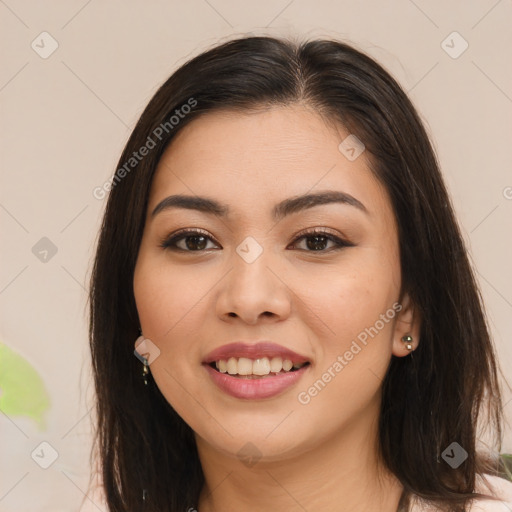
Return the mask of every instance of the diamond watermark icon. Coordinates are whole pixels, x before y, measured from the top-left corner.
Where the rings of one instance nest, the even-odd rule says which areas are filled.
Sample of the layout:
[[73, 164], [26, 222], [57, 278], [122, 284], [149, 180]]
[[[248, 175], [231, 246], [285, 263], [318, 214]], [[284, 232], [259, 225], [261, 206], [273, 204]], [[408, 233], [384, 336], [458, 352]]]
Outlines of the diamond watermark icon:
[[34, 461], [43, 469], [49, 468], [57, 459], [59, 455], [58, 453], [47, 441], [42, 442], [32, 451], [31, 456]]
[[261, 246], [252, 236], [247, 237], [237, 246], [236, 251], [248, 264], [252, 263], [262, 254], [263, 250]]
[[456, 31], [452, 31], [441, 43], [441, 48], [453, 59], [457, 59], [466, 51], [469, 46], [468, 42], [463, 38], [461, 34]]
[[442, 458], [454, 469], [458, 468], [468, 457], [468, 454], [461, 445], [456, 442], [452, 442], [441, 454]]
[[143, 364], [151, 365], [160, 354], [160, 349], [152, 341], [148, 339], [143, 336], [139, 336], [135, 343], [135, 347], [134, 354]]
[[57, 49], [59, 45], [56, 39], [52, 35], [45, 31], [43, 31], [32, 41], [31, 46], [32, 48], [41, 58], [46, 59], [50, 57]]
[[261, 459], [262, 455], [261, 451], [251, 442], [247, 442], [237, 453], [238, 458], [240, 459], [243, 464], [250, 468], [254, 466]]
[[339, 144], [338, 148], [341, 153], [350, 161], [354, 161], [365, 151], [365, 146], [363, 142], [354, 134], [350, 134]]
[[32, 248], [32, 252], [41, 262], [46, 263], [57, 253], [58, 249], [56, 245], [52, 241], [46, 237], [42, 237]]

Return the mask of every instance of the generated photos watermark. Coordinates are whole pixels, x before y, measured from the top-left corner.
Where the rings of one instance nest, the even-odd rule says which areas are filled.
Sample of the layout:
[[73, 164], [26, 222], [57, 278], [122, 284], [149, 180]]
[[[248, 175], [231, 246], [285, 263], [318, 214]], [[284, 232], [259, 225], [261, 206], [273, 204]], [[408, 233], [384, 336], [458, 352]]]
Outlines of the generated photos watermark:
[[117, 185], [131, 170], [137, 166], [150, 151], [156, 147], [158, 143], [164, 139], [166, 135], [170, 133], [192, 110], [198, 104], [197, 100], [192, 97], [179, 108], [175, 109], [174, 114], [170, 116], [169, 120], [162, 123], [154, 129], [152, 133], [147, 137], [146, 141], [138, 150], [133, 152], [131, 157], [112, 175], [110, 179], [104, 182], [103, 185], [95, 187], [93, 191], [94, 198], [100, 200], [104, 199], [109, 191]]
[[366, 328], [358, 334], [357, 338], [352, 341], [350, 348], [336, 358], [336, 359], [316, 381], [306, 390], [299, 393], [297, 397], [300, 404], [305, 405], [309, 404], [313, 398], [317, 396], [326, 386], [330, 382], [344, 369], [355, 356], [361, 352], [362, 348], [368, 344], [369, 338], [373, 339], [396, 315], [402, 309], [402, 305], [396, 302], [386, 312], [380, 315], [379, 319], [371, 326]]

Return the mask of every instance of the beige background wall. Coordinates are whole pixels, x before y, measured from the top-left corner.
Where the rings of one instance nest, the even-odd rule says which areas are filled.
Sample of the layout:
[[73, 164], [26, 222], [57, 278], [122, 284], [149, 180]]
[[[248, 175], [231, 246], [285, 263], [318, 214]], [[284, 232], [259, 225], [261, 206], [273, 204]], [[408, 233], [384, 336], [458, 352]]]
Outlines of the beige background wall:
[[[160, 83], [187, 58], [214, 44], [245, 33], [341, 38], [349, 40], [384, 64], [410, 93], [431, 132], [478, 274], [504, 373], [510, 375], [512, 367], [512, 278], [510, 270], [512, 247], [512, 71], [510, 66], [512, 7], [511, 0], [451, 1], [402, 0], [374, 1], [291, 0], [243, 2], [233, 0], [153, 1], [85, 0], [38, 2], [23, 0], [0, 0], [1, 65], [0, 70], [0, 136], [2, 169], [0, 199], [1, 252], [0, 287], [1, 328], [0, 340], [26, 359], [39, 373], [51, 399], [46, 428], [40, 431], [30, 418], [0, 413], [0, 511], [77, 511], [87, 484], [91, 397], [86, 324], [86, 292], [95, 239], [105, 201], [94, 199], [92, 191], [111, 176], [123, 145], [143, 108]], [[44, 262], [31, 249], [46, 236], [58, 250]], [[59, 456], [46, 470], [31, 455], [36, 448], [42, 460], [52, 451], [40, 442], [48, 442]], [[508, 429], [503, 451], [512, 452], [512, 437]], [[511, 393], [506, 394], [505, 413], [512, 417]]]

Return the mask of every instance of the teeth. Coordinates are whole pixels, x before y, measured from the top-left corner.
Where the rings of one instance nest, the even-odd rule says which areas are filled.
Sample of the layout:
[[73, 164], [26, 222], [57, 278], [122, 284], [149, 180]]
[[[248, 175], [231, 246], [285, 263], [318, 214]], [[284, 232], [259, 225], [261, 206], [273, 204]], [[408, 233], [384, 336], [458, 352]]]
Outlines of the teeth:
[[232, 375], [237, 374], [238, 372], [238, 360], [233, 357], [227, 361], [227, 372]]
[[282, 371], [288, 372], [292, 369], [299, 369], [307, 363], [292, 363], [292, 361], [287, 359], [284, 360], [280, 357], [274, 357], [271, 359], [265, 357], [254, 360], [247, 358], [238, 358], [232, 357], [227, 360], [222, 360], [216, 361], [216, 368], [222, 373], [227, 373], [231, 375], [242, 375], [247, 376], [251, 375], [264, 376], [273, 373], [278, 373]]
[[251, 359], [245, 358], [239, 358], [238, 363], [238, 374], [241, 375], [248, 375], [252, 374], [253, 370], [253, 364]]
[[283, 364], [282, 358], [278, 357], [273, 357], [270, 361], [270, 371], [276, 373], [280, 372], [282, 368], [282, 362]]
[[254, 360], [252, 363], [252, 373], [256, 375], [268, 375], [270, 372], [271, 368], [269, 360], [266, 356], [263, 358]]
[[283, 369], [283, 370], [288, 371], [293, 367], [293, 364], [291, 360], [284, 360], [282, 365]]

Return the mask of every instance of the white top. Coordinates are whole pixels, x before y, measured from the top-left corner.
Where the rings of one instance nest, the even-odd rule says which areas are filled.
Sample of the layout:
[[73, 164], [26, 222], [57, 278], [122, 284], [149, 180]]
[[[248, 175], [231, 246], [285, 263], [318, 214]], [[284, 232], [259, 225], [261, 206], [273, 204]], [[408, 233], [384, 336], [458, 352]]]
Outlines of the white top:
[[[469, 512], [512, 512], [512, 482], [499, 477], [489, 475], [485, 475], [485, 480], [477, 474], [476, 481], [475, 491], [497, 497], [499, 501], [487, 499], [477, 499], [473, 500], [472, 504], [469, 508]], [[410, 510], [413, 512], [433, 512], [440, 509], [427, 502], [416, 497], [412, 501]]]
[[[474, 500], [468, 512], [512, 512], [512, 482], [499, 477], [487, 475], [485, 476], [486, 483], [478, 474], [477, 476], [476, 491], [498, 497], [500, 501], [493, 501], [488, 499]], [[79, 512], [107, 512], [105, 500], [101, 487], [96, 487], [88, 496]], [[434, 512], [440, 510], [422, 499], [414, 497], [410, 506], [410, 512]]]

